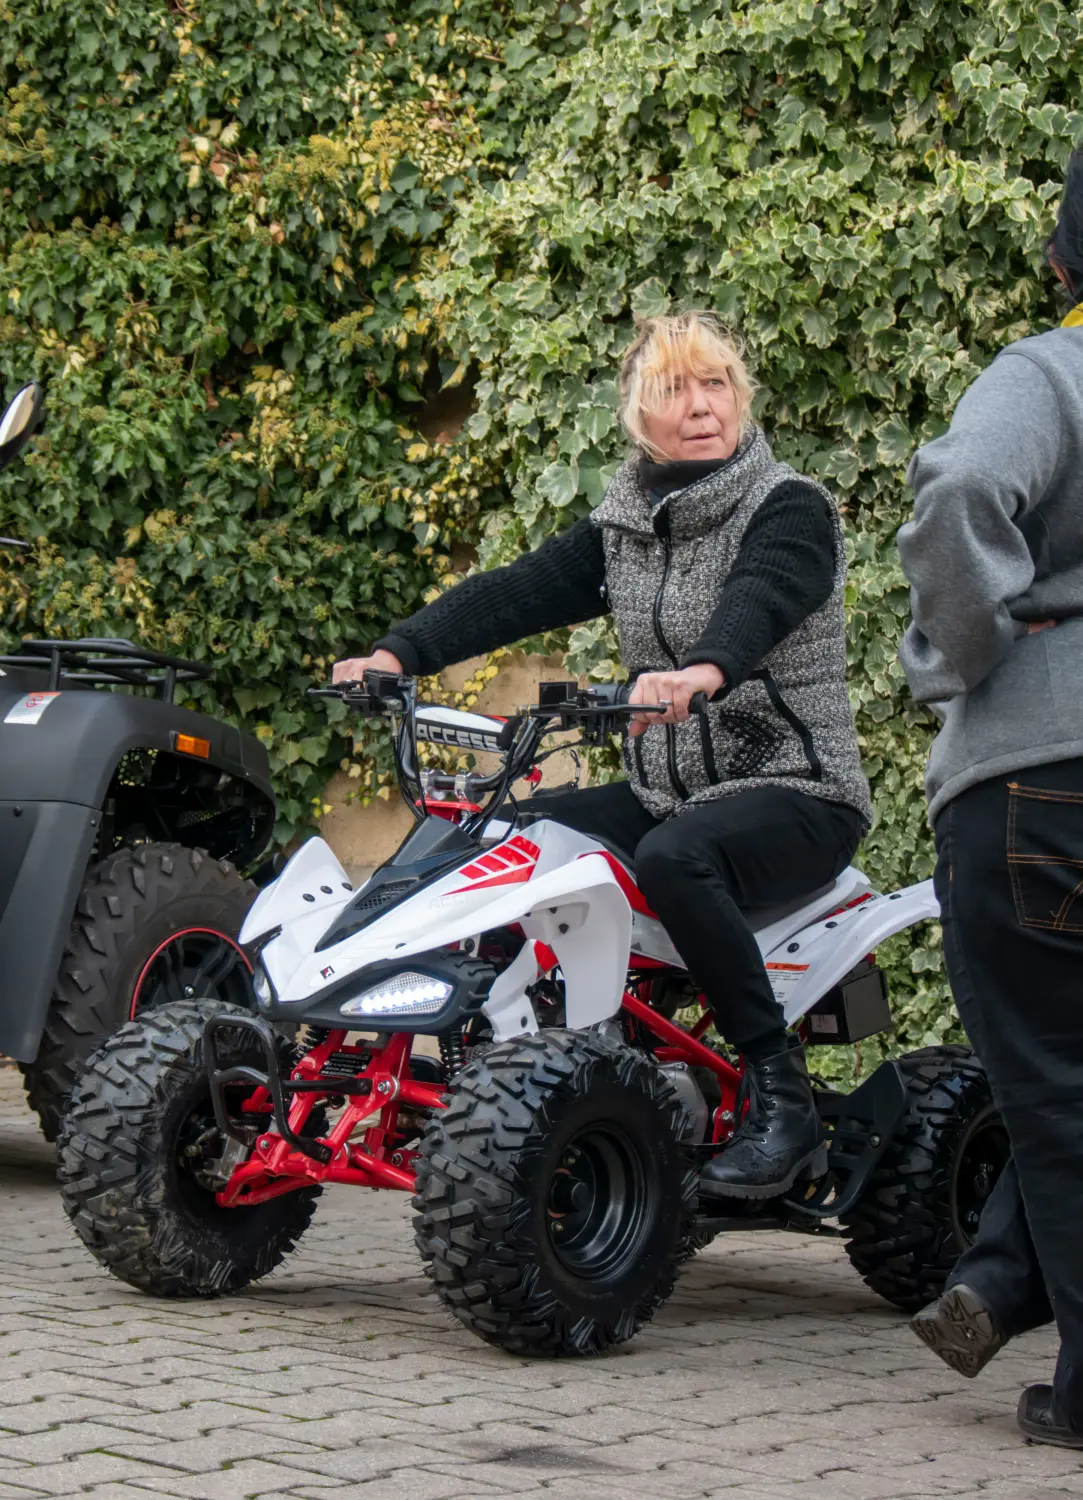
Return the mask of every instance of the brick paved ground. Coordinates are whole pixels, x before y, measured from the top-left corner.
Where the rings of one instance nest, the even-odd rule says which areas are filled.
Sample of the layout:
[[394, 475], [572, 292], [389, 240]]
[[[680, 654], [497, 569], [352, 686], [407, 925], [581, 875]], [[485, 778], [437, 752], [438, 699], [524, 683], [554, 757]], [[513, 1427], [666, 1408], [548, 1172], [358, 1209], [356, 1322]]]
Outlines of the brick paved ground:
[[1052, 1338], [1034, 1335], [1005, 1351], [975, 1383], [957, 1380], [915, 1342], [899, 1316], [865, 1289], [834, 1244], [766, 1233], [718, 1242], [690, 1265], [677, 1294], [652, 1326], [622, 1353], [592, 1362], [527, 1363], [485, 1348], [447, 1320], [420, 1278], [401, 1197], [334, 1189], [323, 1197], [314, 1227], [289, 1265], [246, 1296], [184, 1305], [144, 1298], [101, 1272], [67, 1229], [53, 1184], [51, 1156], [21, 1103], [16, 1072], [0, 1067], [0, 1500], [79, 1495], [101, 1500], [233, 1500], [266, 1496], [281, 1500], [440, 1500], [537, 1495], [559, 1500], [725, 1496], [753, 1500], [1034, 1500], [1083, 1493], [1083, 1457], [1022, 1444], [1012, 1422], [1018, 1389], [1051, 1371]]

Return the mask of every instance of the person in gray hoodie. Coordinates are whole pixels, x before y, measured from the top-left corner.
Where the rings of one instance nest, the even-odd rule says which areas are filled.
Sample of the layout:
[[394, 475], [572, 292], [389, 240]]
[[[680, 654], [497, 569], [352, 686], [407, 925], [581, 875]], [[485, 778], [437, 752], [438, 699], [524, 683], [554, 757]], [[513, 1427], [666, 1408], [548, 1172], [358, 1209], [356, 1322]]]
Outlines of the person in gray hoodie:
[[1049, 260], [1073, 306], [1061, 327], [1005, 348], [962, 399], [947, 433], [915, 454], [908, 477], [915, 496], [915, 516], [898, 534], [899, 555], [912, 588], [912, 618], [899, 654], [915, 698], [932, 706], [943, 724], [930, 753], [926, 782], [937, 850], [936, 880], [949, 978], [961, 1018], [987, 1071], [1013, 1154], [986, 1203], [975, 1242], [962, 1256], [942, 1296], [913, 1320], [911, 1327], [955, 1371], [973, 1377], [1011, 1336], [1056, 1319], [1062, 1344], [1053, 1385], [1030, 1385], [1019, 1401], [1018, 1422], [1028, 1439], [1083, 1449], [1083, 1257], [1078, 1244], [1083, 1211], [1083, 153], [1072, 157]]

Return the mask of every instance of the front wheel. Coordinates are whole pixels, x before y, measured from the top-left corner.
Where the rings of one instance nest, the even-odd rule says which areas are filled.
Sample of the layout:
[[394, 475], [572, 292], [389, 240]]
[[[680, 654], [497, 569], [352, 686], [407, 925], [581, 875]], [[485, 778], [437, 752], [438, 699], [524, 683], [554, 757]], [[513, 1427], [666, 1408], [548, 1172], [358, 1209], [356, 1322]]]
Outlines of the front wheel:
[[[246, 1012], [219, 1002], [169, 1004], [121, 1027], [92, 1054], [75, 1086], [58, 1145], [58, 1171], [63, 1205], [84, 1244], [108, 1271], [140, 1290], [163, 1297], [207, 1297], [241, 1289], [278, 1266], [308, 1225], [321, 1189], [303, 1188], [250, 1207], [222, 1208], [215, 1194], [229, 1174], [225, 1140], [216, 1125], [204, 1060], [203, 1033], [208, 1016]], [[218, 1053], [224, 1065], [259, 1066], [263, 1060], [250, 1033], [238, 1029], [218, 1038]], [[237, 1085], [238, 1105], [252, 1088]]]
[[974, 1239], [983, 1207], [1010, 1155], [1007, 1134], [992, 1099], [988, 1078], [974, 1054], [964, 1046], [947, 1045], [922, 1049], [898, 1059], [906, 1081], [908, 1105], [860, 1200], [841, 1220], [849, 1259], [871, 1288], [895, 1306], [915, 1312], [940, 1295], [958, 1257]]
[[612, 1046], [589, 1034], [551, 1029], [495, 1047], [456, 1076], [447, 1108], [431, 1120], [422, 1142], [417, 1173], [415, 1239], [441, 1300], [462, 1324], [488, 1342], [523, 1355], [595, 1354], [632, 1337], [669, 1295], [688, 1250], [697, 1177], [679, 1142], [686, 1122], [680, 1101], [665, 1075], [648, 1059], [628, 1048]]

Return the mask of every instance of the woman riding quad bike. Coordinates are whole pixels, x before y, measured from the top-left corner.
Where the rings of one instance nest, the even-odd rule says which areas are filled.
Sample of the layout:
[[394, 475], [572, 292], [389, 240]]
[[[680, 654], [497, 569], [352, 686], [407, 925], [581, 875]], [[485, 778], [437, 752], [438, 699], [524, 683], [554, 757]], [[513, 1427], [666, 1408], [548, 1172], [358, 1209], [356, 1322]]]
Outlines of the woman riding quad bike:
[[[840, 524], [825, 494], [776, 462], [748, 414], [749, 384], [735, 349], [709, 317], [696, 315], [646, 324], [624, 364], [624, 416], [638, 446], [594, 516], [510, 567], [470, 579], [379, 641], [373, 658], [340, 662], [331, 694], [352, 714], [386, 725], [414, 830], [358, 891], [323, 839], [310, 838], [254, 903], [239, 938], [253, 971], [256, 1012], [200, 995], [140, 1015], [97, 1049], [78, 1080], [58, 1153], [63, 1203], [83, 1243], [110, 1272], [153, 1296], [209, 1296], [243, 1288], [281, 1262], [306, 1229], [324, 1184], [414, 1193], [416, 1243], [441, 1304], [479, 1337], [515, 1353], [589, 1355], [629, 1339], [669, 1296], [684, 1261], [718, 1234], [751, 1227], [838, 1234], [871, 1288], [911, 1310], [940, 1290], [1002, 1165], [996, 1117], [979, 1064], [962, 1047], [930, 1048], [884, 1063], [849, 1095], [812, 1086], [792, 1026], [810, 1043], [854, 1043], [891, 1025], [886, 984], [871, 955], [887, 937], [938, 913], [930, 882], [882, 895], [848, 861], [870, 813], [844, 683]], [[414, 675], [534, 632], [599, 614], [613, 607], [632, 684], [542, 683], [538, 702], [503, 720], [422, 702]], [[598, 746], [623, 733], [629, 783], [515, 801], [512, 785], [534, 778], [546, 735], [559, 729]], [[494, 771], [423, 765], [418, 742], [495, 756]], [[706, 1038], [712, 1019], [744, 1059]]]
[[[750, 412], [752, 383], [736, 345], [709, 314], [694, 312], [644, 321], [621, 369], [621, 416], [634, 447], [595, 513], [509, 566], [473, 576], [385, 634], [369, 655], [335, 665], [335, 682], [359, 681], [370, 668], [415, 677], [535, 634], [614, 612], [623, 662], [634, 682], [631, 701], [656, 711], [632, 721], [623, 747], [627, 781], [534, 798], [537, 814], [611, 846], [634, 863], [638, 883], [709, 1002], [718, 1032], [746, 1059], [752, 1104], [737, 1132], [702, 1169], [700, 1193], [723, 1198], [768, 1199], [825, 1170], [824, 1136], [799, 1040], [790, 1034], [745, 910], [811, 896], [844, 871], [872, 818], [845, 682], [844, 551], [839, 517], [827, 491], [776, 460]], [[690, 712], [700, 695], [708, 700], [704, 713]]]

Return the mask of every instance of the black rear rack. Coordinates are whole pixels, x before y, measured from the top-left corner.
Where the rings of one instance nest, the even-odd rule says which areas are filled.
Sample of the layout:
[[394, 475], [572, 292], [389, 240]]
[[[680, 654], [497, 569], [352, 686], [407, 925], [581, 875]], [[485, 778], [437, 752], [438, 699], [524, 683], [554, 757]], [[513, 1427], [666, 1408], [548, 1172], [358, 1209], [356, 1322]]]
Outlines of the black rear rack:
[[24, 640], [16, 654], [0, 655], [0, 666], [26, 670], [39, 670], [48, 672], [48, 690], [56, 692], [64, 681], [82, 686], [123, 686], [153, 689], [156, 697], [171, 703], [178, 682], [212, 678], [212, 670], [203, 665], [138, 646], [124, 638], [83, 638], [75, 641], [51, 640]]

